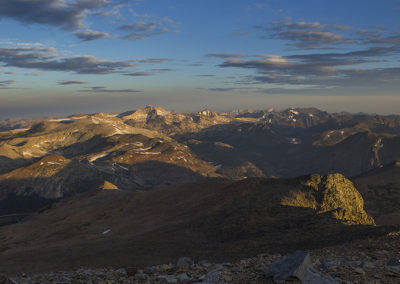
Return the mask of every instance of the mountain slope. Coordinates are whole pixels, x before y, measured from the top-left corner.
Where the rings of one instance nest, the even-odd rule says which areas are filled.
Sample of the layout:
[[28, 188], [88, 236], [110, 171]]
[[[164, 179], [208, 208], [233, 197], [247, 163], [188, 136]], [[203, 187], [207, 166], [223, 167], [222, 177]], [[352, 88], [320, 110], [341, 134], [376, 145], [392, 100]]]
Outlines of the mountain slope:
[[[40, 122], [29, 129], [10, 132], [0, 135], [0, 204], [4, 205], [0, 211], [5, 214], [20, 211], [25, 207], [28, 212], [49, 201], [75, 194], [82, 191], [95, 189], [107, 180], [123, 190], [152, 189], [156, 187], [200, 180], [209, 177], [217, 177], [216, 168], [210, 164], [200, 159], [184, 145], [165, 135], [156, 131], [129, 126], [114, 115], [101, 114], [73, 116], [61, 119], [52, 119]], [[6, 206], [12, 199], [15, 206], [14, 211], [12, 206]], [[32, 206], [25, 205], [32, 199]]]
[[372, 215], [376, 219], [377, 223], [382, 225], [391, 224], [400, 224], [400, 162], [394, 162], [390, 164], [370, 171], [354, 177], [352, 179], [355, 185], [362, 195], [365, 201], [365, 207], [368, 213]]
[[[373, 220], [363, 210], [362, 199], [351, 183], [341, 175], [321, 176], [316, 175], [289, 180], [267, 179], [249, 179], [233, 183], [226, 180], [216, 179], [143, 192], [139, 191], [133, 192], [113, 190], [101, 190], [97, 192], [85, 193], [75, 198], [69, 198], [52, 205], [50, 209], [35, 215], [21, 223], [0, 228], [1, 249], [0, 260], [4, 264], [3, 269], [13, 271], [32, 271], [60, 269], [66, 266], [77, 266], [81, 265], [100, 266], [143, 265], [161, 263], [185, 255], [213, 260], [220, 259], [235, 259], [267, 251], [284, 251], [301, 248], [315, 248], [387, 232], [373, 225]], [[39, 253], [41, 262], [34, 261]], [[345, 224], [365, 224], [351, 227]], [[355, 198], [356, 202], [349, 200], [345, 196]]]

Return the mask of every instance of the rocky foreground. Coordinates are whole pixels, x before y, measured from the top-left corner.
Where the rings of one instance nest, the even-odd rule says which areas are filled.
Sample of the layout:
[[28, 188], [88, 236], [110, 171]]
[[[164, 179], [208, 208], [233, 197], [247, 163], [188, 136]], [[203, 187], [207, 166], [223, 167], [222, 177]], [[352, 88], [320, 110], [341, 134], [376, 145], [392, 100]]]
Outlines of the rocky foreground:
[[298, 283], [321, 284], [350, 283], [400, 283], [400, 271], [399, 234], [392, 234], [391, 236], [379, 239], [368, 239], [361, 242], [306, 252], [307, 251], [297, 251], [285, 256], [278, 254], [261, 254], [257, 256], [235, 262], [223, 263], [211, 263], [207, 261], [194, 261], [188, 257], [180, 257], [176, 264], [165, 264], [142, 268], [133, 267], [119, 268], [103, 268], [99, 269], [79, 268], [74, 270], [28, 275], [22, 273], [12, 277], [2, 276], [1, 283], [61, 283], [175, 283]]

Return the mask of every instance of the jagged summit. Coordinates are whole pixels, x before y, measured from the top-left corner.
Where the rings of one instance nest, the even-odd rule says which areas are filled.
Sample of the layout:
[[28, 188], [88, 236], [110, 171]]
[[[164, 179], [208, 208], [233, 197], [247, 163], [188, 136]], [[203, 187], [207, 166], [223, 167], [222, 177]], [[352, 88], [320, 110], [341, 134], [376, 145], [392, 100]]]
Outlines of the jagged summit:
[[215, 112], [210, 110], [210, 109], [207, 108], [197, 113], [200, 115], [212, 118], [212, 117], [216, 117], [218, 114]]
[[147, 120], [155, 116], [165, 116], [170, 114], [171, 112], [164, 109], [160, 107], [154, 107], [149, 105], [144, 108], [137, 110], [130, 114], [120, 117], [124, 120], [128, 120], [130, 119], [137, 120]]

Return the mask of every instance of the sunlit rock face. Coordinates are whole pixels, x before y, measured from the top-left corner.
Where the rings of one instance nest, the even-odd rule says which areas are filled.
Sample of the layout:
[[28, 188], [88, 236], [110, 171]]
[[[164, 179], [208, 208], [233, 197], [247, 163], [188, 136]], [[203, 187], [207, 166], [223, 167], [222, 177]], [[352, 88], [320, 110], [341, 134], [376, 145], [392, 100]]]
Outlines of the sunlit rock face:
[[318, 214], [329, 213], [335, 218], [348, 225], [375, 225], [374, 219], [365, 212], [364, 207], [364, 201], [361, 195], [354, 186], [351, 181], [346, 178], [341, 174], [330, 174], [326, 176], [316, 174], [312, 174], [301, 183], [305, 185], [305, 187], [299, 190], [291, 190], [288, 196], [283, 197], [281, 203], [282, 205], [303, 207], [307, 207], [316, 210]]

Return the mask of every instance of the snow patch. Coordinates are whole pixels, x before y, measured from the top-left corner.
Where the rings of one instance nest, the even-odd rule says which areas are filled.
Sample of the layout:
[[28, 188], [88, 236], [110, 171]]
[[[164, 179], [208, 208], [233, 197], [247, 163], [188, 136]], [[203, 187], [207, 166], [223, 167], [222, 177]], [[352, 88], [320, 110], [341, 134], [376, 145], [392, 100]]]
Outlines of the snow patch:
[[129, 168], [122, 166], [118, 164], [117, 164], [119, 167], [127, 171], [129, 171]]
[[135, 152], [136, 154], [149, 155], [159, 155], [162, 153], [160, 152]]
[[108, 156], [110, 153], [111, 152], [105, 152], [107, 153], [103, 153], [90, 157], [92, 158], [87, 159], [90, 161], [88, 162], [93, 162], [101, 158]]
[[181, 156], [177, 157], [177, 160], [184, 160], [184, 162], [187, 162], [187, 160], [184, 156]]
[[72, 119], [68, 119], [62, 118], [64, 119], [50, 119], [47, 121], [52, 122], [74, 122], [74, 120]]
[[102, 231], [102, 235], [104, 235], [108, 234], [111, 230], [112, 229], [109, 229], [105, 230], [103, 233]]
[[292, 144], [296, 145], [301, 144], [301, 141], [299, 139], [295, 138], [289, 138], [289, 143]]
[[24, 151], [22, 152], [23, 156], [31, 156], [29, 157], [35, 156], [33, 153]]

